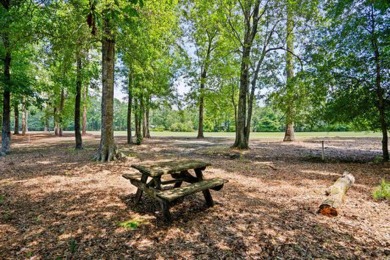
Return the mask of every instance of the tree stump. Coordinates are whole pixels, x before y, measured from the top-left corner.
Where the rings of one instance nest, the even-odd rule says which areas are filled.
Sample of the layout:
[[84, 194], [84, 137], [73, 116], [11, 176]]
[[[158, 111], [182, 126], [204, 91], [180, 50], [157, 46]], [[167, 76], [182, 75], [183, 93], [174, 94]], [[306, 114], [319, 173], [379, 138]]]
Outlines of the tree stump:
[[337, 208], [343, 203], [346, 193], [350, 187], [354, 184], [355, 180], [354, 176], [348, 172], [344, 172], [342, 177], [338, 178], [334, 184], [327, 189], [326, 194], [328, 198], [324, 200], [321, 204], [317, 213], [328, 216], [338, 216]]

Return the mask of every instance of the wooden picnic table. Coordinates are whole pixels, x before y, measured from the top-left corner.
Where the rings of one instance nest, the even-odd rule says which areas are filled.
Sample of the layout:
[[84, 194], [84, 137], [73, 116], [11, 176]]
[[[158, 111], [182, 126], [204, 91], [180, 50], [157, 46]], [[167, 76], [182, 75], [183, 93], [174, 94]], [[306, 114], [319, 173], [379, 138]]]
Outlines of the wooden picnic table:
[[[166, 161], [150, 163], [136, 164], [131, 165], [132, 168], [137, 169], [140, 173], [130, 174], [123, 174], [124, 178], [129, 179], [131, 183], [137, 187], [137, 191], [135, 197], [135, 203], [138, 204], [144, 192], [155, 199], [160, 203], [165, 220], [171, 221], [171, 216], [169, 210], [171, 202], [191, 194], [202, 191], [208, 207], [212, 207], [214, 203], [209, 189], [220, 190], [227, 180], [220, 178], [204, 179], [202, 171], [206, 170], [206, 167], [212, 165], [209, 163], [196, 160], [177, 160], [173, 161]], [[170, 175], [172, 179], [166, 180], [161, 178], [165, 175]], [[195, 172], [192, 175], [190, 171]], [[187, 184], [182, 186], [183, 182]]]

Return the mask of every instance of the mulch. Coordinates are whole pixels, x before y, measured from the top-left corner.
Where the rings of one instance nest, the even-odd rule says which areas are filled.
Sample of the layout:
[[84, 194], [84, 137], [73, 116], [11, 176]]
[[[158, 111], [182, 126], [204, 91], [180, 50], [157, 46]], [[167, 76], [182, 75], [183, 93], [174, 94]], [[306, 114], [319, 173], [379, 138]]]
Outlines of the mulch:
[[[98, 147], [99, 137], [89, 135], [84, 137], [84, 150], [74, 151], [74, 136], [55, 137], [51, 134], [31, 134], [27, 136], [12, 136], [12, 152], [5, 157], [0, 157], [0, 259], [184, 259], [367, 259], [390, 259], [390, 205], [388, 201], [377, 201], [372, 198], [372, 190], [383, 178], [389, 179], [390, 165], [378, 162], [381, 144], [379, 138], [331, 138], [325, 141], [325, 162], [321, 158], [321, 143], [319, 139], [307, 139], [285, 144], [279, 140], [267, 139], [251, 140], [251, 149], [246, 151], [233, 150], [229, 148], [233, 140], [226, 138], [207, 138], [200, 140], [194, 138], [164, 137], [146, 139], [141, 146], [127, 145], [124, 137], [116, 138], [120, 150], [127, 156], [119, 161], [104, 163], [93, 162], [92, 158]], [[230, 180], [221, 191], [211, 191], [216, 205], [210, 209], [206, 207], [201, 193], [191, 195], [172, 207], [173, 224], [164, 223], [159, 205], [152, 199], [144, 196], [140, 204], [135, 206], [132, 200], [136, 190], [128, 181], [120, 176], [125, 172], [135, 171], [128, 166], [139, 162], [181, 158], [198, 159], [213, 163], [203, 172], [207, 178], [220, 177]], [[331, 218], [317, 214], [318, 207], [325, 198], [325, 190], [345, 171], [352, 173], [356, 179], [336, 217]]]

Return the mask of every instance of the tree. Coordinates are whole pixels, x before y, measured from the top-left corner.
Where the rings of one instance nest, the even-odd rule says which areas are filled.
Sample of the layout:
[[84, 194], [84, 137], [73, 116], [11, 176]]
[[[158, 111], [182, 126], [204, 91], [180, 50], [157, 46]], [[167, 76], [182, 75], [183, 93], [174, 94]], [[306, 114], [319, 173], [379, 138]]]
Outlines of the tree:
[[115, 52], [116, 40], [120, 27], [123, 32], [127, 24], [132, 24], [131, 18], [135, 16], [138, 12], [134, 6], [139, 2], [140, 6], [144, 3], [140, 0], [122, 1], [103, 0], [99, 2], [91, 2], [90, 7], [90, 11], [87, 18], [87, 21], [91, 29], [91, 34], [96, 34], [97, 24], [96, 18], [101, 17], [101, 29], [100, 33], [102, 46], [101, 50], [102, 56], [102, 99], [101, 110], [102, 114], [101, 121], [102, 126], [101, 131], [101, 139], [99, 148], [97, 154], [95, 155], [95, 159], [102, 162], [116, 160], [119, 156], [114, 139], [113, 118], [114, 88], [114, 78]]
[[188, 1], [184, 7], [184, 9], [189, 11], [183, 11], [185, 20], [183, 23], [183, 31], [188, 31], [183, 36], [187, 38], [188, 43], [191, 42], [196, 50], [194, 54], [189, 53], [188, 56], [194, 60], [195, 72], [190, 74], [196, 75], [194, 82], [197, 87], [198, 105], [198, 131], [197, 138], [204, 138], [203, 127], [204, 129], [204, 116], [205, 104], [206, 88], [209, 70], [213, 62], [213, 53], [219, 44], [218, 41], [220, 30], [220, 17], [219, 5], [216, 3], [203, 0], [199, 0], [195, 1]]
[[287, 11], [286, 34], [286, 77], [287, 75], [286, 82], [286, 86], [288, 99], [287, 104], [288, 103], [286, 111], [286, 122], [285, 135], [283, 141], [295, 141], [294, 126], [294, 105], [292, 104], [294, 101], [293, 87], [294, 69], [294, 62], [293, 58], [294, 48], [294, 20], [293, 7], [289, 0], [287, 0], [287, 6], [286, 4]]
[[16, 85], [11, 73], [12, 69], [12, 62], [15, 51], [23, 49], [31, 38], [34, 31], [32, 19], [34, 15], [33, 9], [35, 8], [35, 3], [27, 3], [27, 1], [1, 0], [0, 3], [0, 35], [2, 44], [0, 46], [0, 51], [2, 63], [2, 74], [0, 77], [0, 85], [3, 91], [2, 124], [2, 146], [0, 151], [0, 155], [6, 154], [10, 151], [11, 139], [11, 135], [10, 128], [11, 124], [10, 120], [11, 104], [11, 93], [13, 92]]
[[332, 121], [347, 122], [353, 121], [358, 124], [369, 124], [372, 129], [380, 129], [382, 133], [382, 149], [384, 162], [389, 160], [388, 139], [390, 92], [389, 86], [390, 82], [390, 50], [388, 46], [390, 39], [390, 4], [386, 1], [354, 0], [339, 0], [329, 2], [326, 6], [326, 14], [328, 18], [327, 26], [321, 32], [321, 43], [313, 56], [317, 64], [316, 69], [322, 80], [321, 84], [325, 84], [329, 87], [328, 100], [328, 114], [332, 116]]
[[[239, 92], [237, 111], [236, 134], [235, 141], [232, 147], [242, 149], [249, 149], [249, 140], [251, 121], [256, 89], [263, 84], [259, 84], [260, 72], [267, 74], [267, 72], [263, 66], [268, 54], [282, 48], [274, 43], [276, 32], [280, 30], [280, 24], [282, 20], [282, 9], [283, 5], [277, 1], [245, 0], [247, 1], [239, 1], [238, 6], [235, 4], [229, 7], [227, 16], [228, 28], [232, 36], [239, 44], [241, 56]], [[237, 13], [241, 16], [237, 20]]]
[[[3, 69], [3, 80], [4, 84], [3, 95], [3, 105], [2, 128], [2, 145], [0, 155], [8, 153], [10, 149], [11, 138], [10, 127], [10, 107], [11, 91], [10, 87], [11, 83], [11, 61], [12, 57], [11, 50], [10, 27], [9, 23], [5, 22], [2, 33], [2, 40], [5, 53]], [[11, 4], [11, 0], [2, 0], [0, 2], [2, 6], [1, 15], [6, 17], [9, 16], [10, 10], [12, 8]]]

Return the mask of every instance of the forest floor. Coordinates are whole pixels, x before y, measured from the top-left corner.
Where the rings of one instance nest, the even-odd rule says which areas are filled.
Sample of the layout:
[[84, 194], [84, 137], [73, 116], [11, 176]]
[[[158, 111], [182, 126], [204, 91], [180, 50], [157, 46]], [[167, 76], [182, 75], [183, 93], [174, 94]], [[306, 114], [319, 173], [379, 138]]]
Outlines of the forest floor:
[[[84, 136], [84, 151], [74, 151], [74, 136], [57, 137], [47, 134], [32, 134], [27, 136], [13, 136], [12, 151], [8, 156], [0, 158], [0, 259], [233, 259], [390, 259], [390, 205], [388, 201], [375, 201], [372, 197], [372, 190], [384, 178], [389, 179], [390, 165], [377, 162], [381, 154], [380, 138], [330, 138], [325, 141], [325, 162], [321, 160], [321, 139], [307, 139], [291, 143], [284, 143], [278, 140], [262, 139], [251, 140], [251, 149], [243, 152], [231, 150], [232, 138], [207, 138], [202, 140], [182, 137], [162, 137], [149, 139], [139, 146], [125, 145], [125, 137], [116, 138], [120, 150], [127, 156], [117, 162], [98, 163], [91, 160], [98, 147], [99, 136]], [[221, 191], [211, 191], [216, 205], [210, 208], [205, 207], [202, 193], [191, 195], [171, 209], [173, 224], [164, 224], [158, 203], [147, 197], [143, 197], [141, 203], [135, 207], [132, 201], [136, 188], [120, 175], [132, 171], [130, 165], [134, 163], [178, 158], [187, 158], [204, 160], [213, 164], [205, 170], [205, 178], [220, 177], [230, 180]], [[327, 217], [316, 213], [320, 204], [325, 198], [324, 192], [345, 170], [355, 175], [356, 181], [349, 191], [337, 217]]]

